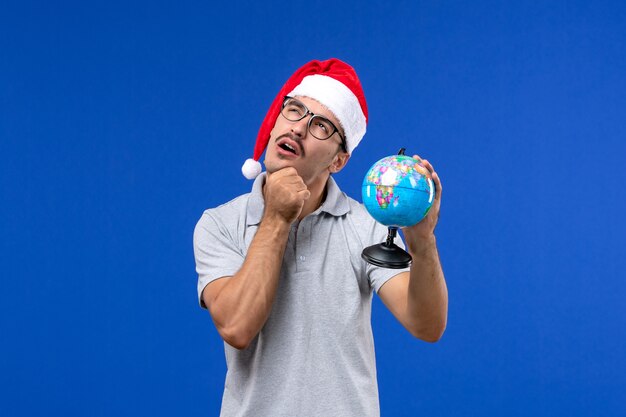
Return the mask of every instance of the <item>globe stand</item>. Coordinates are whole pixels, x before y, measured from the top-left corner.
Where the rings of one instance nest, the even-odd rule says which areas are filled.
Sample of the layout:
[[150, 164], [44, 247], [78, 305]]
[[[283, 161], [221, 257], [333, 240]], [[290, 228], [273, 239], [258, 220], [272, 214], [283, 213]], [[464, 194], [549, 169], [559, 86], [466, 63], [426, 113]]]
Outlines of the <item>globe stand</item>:
[[397, 234], [397, 227], [388, 227], [388, 233], [386, 242], [370, 246], [364, 249], [362, 253], [362, 258], [369, 263], [381, 267], [393, 269], [399, 269], [409, 267], [413, 258], [409, 254], [394, 243], [394, 240]]

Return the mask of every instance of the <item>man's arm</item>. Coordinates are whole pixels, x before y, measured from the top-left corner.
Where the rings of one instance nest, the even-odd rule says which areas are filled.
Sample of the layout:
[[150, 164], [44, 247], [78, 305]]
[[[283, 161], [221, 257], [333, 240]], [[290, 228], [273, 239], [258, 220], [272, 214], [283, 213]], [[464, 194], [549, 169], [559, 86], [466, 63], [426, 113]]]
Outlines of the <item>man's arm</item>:
[[378, 294], [386, 306], [409, 332], [416, 337], [429, 342], [437, 342], [443, 334], [447, 321], [448, 299], [447, 289], [444, 276], [438, 254], [434, 232], [439, 216], [442, 188], [440, 179], [428, 161], [422, 159], [423, 165], [431, 171], [436, 190], [436, 195], [431, 209], [425, 219], [416, 225], [402, 229], [408, 250], [413, 259], [410, 271], [399, 274], [385, 283], [380, 289]]
[[207, 285], [202, 293], [202, 297], [222, 338], [229, 344], [238, 349], [245, 349], [262, 328], [270, 314], [279, 280], [281, 265], [291, 225], [301, 212], [304, 202], [311, 195], [294, 168], [286, 168], [267, 176], [264, 188], [265, 211], [257, 232], [252, 241], [242, 267], [235, 275], [216, 280]]

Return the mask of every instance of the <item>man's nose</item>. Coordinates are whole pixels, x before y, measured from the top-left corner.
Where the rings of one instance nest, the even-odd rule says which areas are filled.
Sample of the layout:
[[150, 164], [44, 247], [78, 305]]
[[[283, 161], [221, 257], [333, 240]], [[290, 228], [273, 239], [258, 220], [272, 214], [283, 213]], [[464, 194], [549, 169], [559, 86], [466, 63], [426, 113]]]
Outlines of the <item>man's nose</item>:
[[301, 137], [305, 137], [307, 133], [309, 119], [310, 119], [311, 115], [307, 115], [307, 116], [300, 120], [296, 122], [293, 122], [291, 131], [296, 135], [300, 136]]

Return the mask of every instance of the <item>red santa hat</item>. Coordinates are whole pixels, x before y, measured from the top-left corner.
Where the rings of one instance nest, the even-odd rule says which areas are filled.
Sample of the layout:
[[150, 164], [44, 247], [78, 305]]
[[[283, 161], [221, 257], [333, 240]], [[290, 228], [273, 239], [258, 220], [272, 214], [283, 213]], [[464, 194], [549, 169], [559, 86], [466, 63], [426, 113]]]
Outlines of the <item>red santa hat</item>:
[[253, 158], [246, 160], [242, 168], [242, 172], [247, 179], [254, 179], [261, 171], [261, 165], [259, 161], [268, 144], [271, 132], [282, 108], [282, 104], [285, 96], [305, 96], [316, 100], [328, 108], [338, 119], [345, 133], [347, 149], [349, 154], [354, 150], [365, 134], [368, 115], [367, 107], [361, 84], [354, 69], [349, 65], [337, 59], [333, 58], [325, 61], [314, 60], [299, 68], [287, 81], [278, 93], [271, 105], [263, 121], [258, 134], [253, 154]]

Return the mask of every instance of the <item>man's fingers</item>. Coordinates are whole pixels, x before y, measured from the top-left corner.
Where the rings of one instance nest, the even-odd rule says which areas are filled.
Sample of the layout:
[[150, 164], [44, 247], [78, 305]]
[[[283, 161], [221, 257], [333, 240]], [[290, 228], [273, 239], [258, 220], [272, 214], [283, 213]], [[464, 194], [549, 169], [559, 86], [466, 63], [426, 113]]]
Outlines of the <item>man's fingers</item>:
[[436, 191], [436, 199], [440, 199], [442, 190], [442, 184], [438, 174], [437, 174], [432, 165], [429, 161], [425, 159], [421, 159], [418, 155], [414, 155], [413, 157], [421, 160], [421, 164], [430, 172], [434, 182]]
[[293, 167], [285, 167], [273, 173], [272, 176], [276, 178], [291, 177], [298, 176], [297, 170]]
[[278, 172], [280, 172], [284, 174], [285, 175], [297, 175], [297, 170], [293, 167], [286, 167], [284, 168], [279, 170]]
[[296, 191], [299, 191], [307, 188], [307, 187], [302, 178], [298, 174], [296, 169], [292, 167], [287, 167], [273, 173], [271, 178], [272, 182], [277, 183], [291, 187]]
[[437, 173], [433, 171], [432, 176], [433, 180], [435, 184], [435, 188], [436, 192], [435, 199], [437, 200], [441, 200], [442, 190], [442, 184], [440, 179]]
[[307, 189], [307, 187], [303, 180], [300, 176], [296, 175], [297, 176], [290, 176], [283, 178], [281, 182], [286, 185], [293, 187], [297, 191], [299, 191], [303, 189]]
[[306, 189], [298, 191], [298, 196], [302, 198], [304, 200], [308, 200], [306, 199], [310, 198], [311, 193], [310, 192], [308, 189]]
[[432, 165], [428, 160], [424, 159], [423, 158], [422, 163], [432, 174], [434, 171], [434, 169]]
[[293, 186], [295, 191], [300, 192], [304, 190], [308, 190], [308, 188], [306, 185], [302, 180], [299, 180], [301, 181], [295, 182], [291, 185]]

